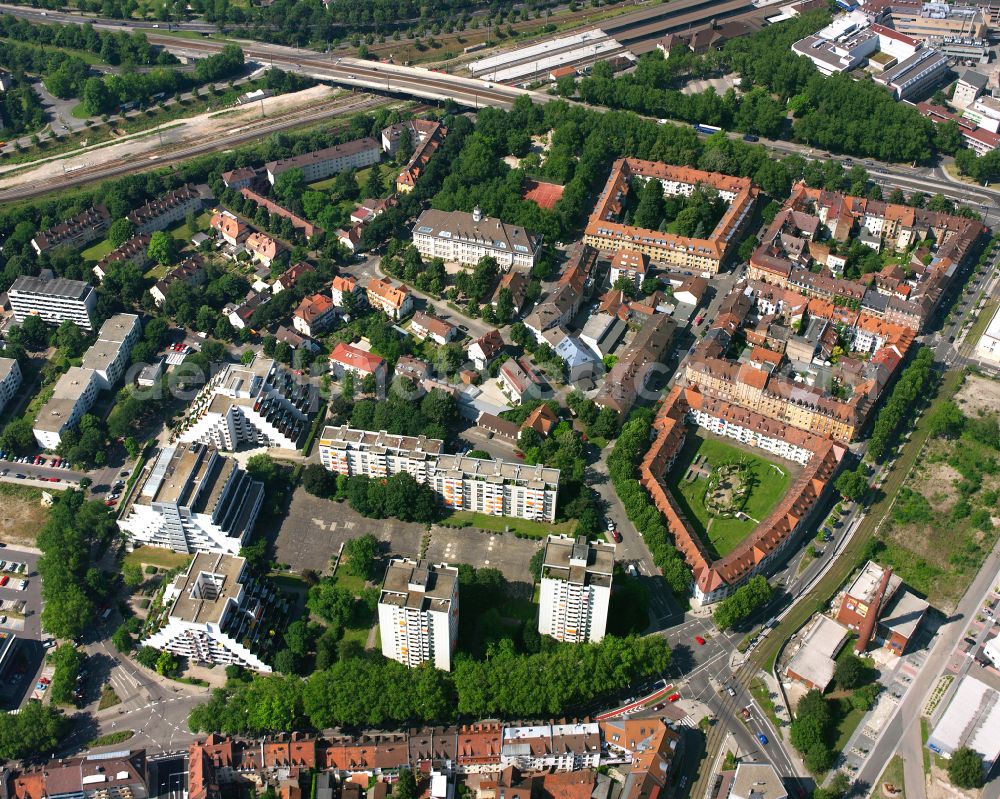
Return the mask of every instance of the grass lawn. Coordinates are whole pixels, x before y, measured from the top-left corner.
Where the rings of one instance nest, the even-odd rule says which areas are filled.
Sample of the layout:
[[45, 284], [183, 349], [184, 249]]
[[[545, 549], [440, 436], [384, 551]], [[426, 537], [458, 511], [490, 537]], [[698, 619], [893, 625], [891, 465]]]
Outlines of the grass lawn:
[[442, 521], [447, 526], [455, 527], [470, 526], [487, 531], [498, 532], [518, 532], [529, 537], [542, 539], [551, 534], [557, 535], [561, 533], [571, 534], [575, 526], [575, 521], [571, 520], [565, 522], [552, 524], [511, 517], [500, 517], [469, 511], [453, 511]]
[[[106, 63], [100, 57], [89, 51], [32, 42], [31, 41], [30, 46], [42, 49], [48, 53], [52, 53], [59, 52], [78, 57], [89, 65], [98, 65]], [[0, 38], [0, 43], [10, 43], [16, 41], [8, 38]]]
[[166, 265], [155, 264], [150, 267], [144, 275], [146, 279], [160, 280], [166, 275], [170, 267]]
[[[189, 244], [191, 237], [195, 234], [188, 231], [186, 223], [183, 221], [169, 231], [172, 238], [183, 244]], [[196, 227], [195, 233], [209, 228], [211, 219], [211, 213], [206, 211], [195, 217]]]
[[151, 565], [168, 570], [184, 567], [191, 561], [191, 556], [163, 548], [148, 546], [141, 546], [125, 555], [124, 561], [125, 565]]
[[749, 688], [751, 694], [767, 715], [776, 729], [780, 729], [781, 723], [777, 716], [774, 703], [770, 696], [770, 692], [766, 684], [757, 677], [752, 682]]
[[[690, 435], [668, 478], [668, 484], [692, 526], [716, 557], [721, 557], [734, 549], [769, 513], [784, 494], [791, 480], [789, 468], [749, 451], [712, 438]], [[706, 507], [705, 500], [709, 482], [707, 476], [697, 476], [691, 480], [685, 479], [696, 457], [713, 469], [723, 463], [737, 461], [750, 464], [758, 484], [752, 488], [744, 510], [751, 519], [715, 517]]]
[[339, 567], [334, 579], [335, 584], [339, 587], [348, 590], [355, 596], [359, 596], [365, 587], [365, 580], [362, 578], [347, 574], [348, 573]]
[[837, 739], [833, 751], [842, 752], [847, 745], [856, 728], [865, 714], [865, 711], [852, 707], [849, 699], [842, 699], [837, 702], [840, 708], [836, 710], [836, 721]]
[[371, 628], [369, 627], [348, 627], [344, 629], [342, 641], [355, 641], [363, 648], [366, 646]]
[[986, 302], [982, 310], [978, 315], [975, 322], [970, 329], [964, 343], [971, 347], [975, 346], [983, 334], [993, 317], [997, 309], [1000, 305], [1000, 301], [991, 300]]
[[902, 759], [899, 755], [895, 755], [889, 762], [879, 779], [873, 794], [874, 799], [898, 799], [898, 794], [891, 795], [886, 794], [882, 789], [883, 784], [889, 784], [898, 789], [902, 789], [904, 785], [904, 768]]
[[105, 239], [82, 251], [81, 256], [82, 260], [97, 262], [110, 253], [114, 249], [109, 239]]

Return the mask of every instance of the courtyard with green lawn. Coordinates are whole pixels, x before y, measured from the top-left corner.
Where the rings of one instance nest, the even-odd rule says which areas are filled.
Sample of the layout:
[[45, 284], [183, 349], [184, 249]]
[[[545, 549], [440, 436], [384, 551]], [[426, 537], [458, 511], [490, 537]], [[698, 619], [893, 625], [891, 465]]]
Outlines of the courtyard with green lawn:
[[761, 451], [733, 444], [700, 430], [691, 429], [688, 434], [685, 444], [667, 478], [667, 484], [695, 532], [699, 535], [713, 557], [722, 557], [734, 549], [772, 510], [784, 495], [799, 467], [791, 463], [765, 457]]

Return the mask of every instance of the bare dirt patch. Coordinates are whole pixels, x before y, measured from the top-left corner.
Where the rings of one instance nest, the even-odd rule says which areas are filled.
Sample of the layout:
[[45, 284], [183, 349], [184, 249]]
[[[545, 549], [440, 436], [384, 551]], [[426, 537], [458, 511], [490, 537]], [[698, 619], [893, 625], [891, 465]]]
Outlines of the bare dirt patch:
[[935, 509], [949, 513], [959, 499], [959, 493], [956, 487], [957, 481], [961, 480], [961, 475], [956, 469], [944, 461], [932, 456], [936, 454], [939, 458], [946, 455], [947, 444], [941, 441], [931, 441], [927, 448], [927, 456], [914, 472], [911, 478], [911, 488], [923, 495]]
[[48, 509], [41, 505], [41, 490], [16, 486], [2, 485], [0, 489], [0, 534], [7, 543], [33, 545], [37, 535], [48, 519]]
[[977, 375], [970, 374], [966, 377], [961, 389], [955, 394], [955, 401], [962, 409], [965, 414], [972, 416], [984, 413], [1000, 413], [1000, 381]]

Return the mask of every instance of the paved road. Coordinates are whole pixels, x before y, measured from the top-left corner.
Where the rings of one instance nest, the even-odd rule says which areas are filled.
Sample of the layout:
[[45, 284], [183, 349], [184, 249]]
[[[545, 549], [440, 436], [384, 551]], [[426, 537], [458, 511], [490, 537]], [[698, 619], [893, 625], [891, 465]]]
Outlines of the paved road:
[[217, 26], [211, 23], [201, 22], [158, 22], [154, 20], [118, 20], [95, 16], [88, 16], [60, 11], [42, 10], [24, 6], [0, 3], [0, 11], [27, 19], [37, 24], [61, 23], [66, 24], [92, 24], [96, 28], [117, 30], [139, 30], [166, 29], [211, 33], [219, 31]]
[[[896, 712], [884, 727], [882, 736], [872, 748], [865, 765], [856, 775], [854, 796], [867, 795], [902, 740], [904, 745], [902, 754], [911, 761], [922, 757], [922, 753], [904, 740], [904, 733], [913, 728], [919, 729], [919, 720], [922, 709], [948, 663], [957, 644], [965, 634], [978, 608], [1000, 577], [1000, 544], [999, 542], [978, 573], [953, 614], [943, 623], [930, 647], [924, 666], [914, 679], [911, 688], [901, 700]], [[907, 771], [906, 791], [908, 797], [918, 796], [915, 786], [911, 794], [911, 779], [916, 778], [916, 769], [911, 766]], [[923, 782], [922, 765], [920, 765], [919, 783]], [[998, 781], [991, 783], [995, 794]], [[945, 698], [938, 707], [944, 708]], [[958, 685], [956, 679], [952, 691]]]

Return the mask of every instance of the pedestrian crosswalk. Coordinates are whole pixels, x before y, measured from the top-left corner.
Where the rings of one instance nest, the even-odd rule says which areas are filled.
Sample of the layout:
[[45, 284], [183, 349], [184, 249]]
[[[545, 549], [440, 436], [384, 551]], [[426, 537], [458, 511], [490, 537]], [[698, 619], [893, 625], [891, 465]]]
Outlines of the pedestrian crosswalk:
[[681, 725], [687, 726], [693, 729], [698, 729], [698, 725], [696, 721], [689, 715], [687, 715], [677, 723]]

